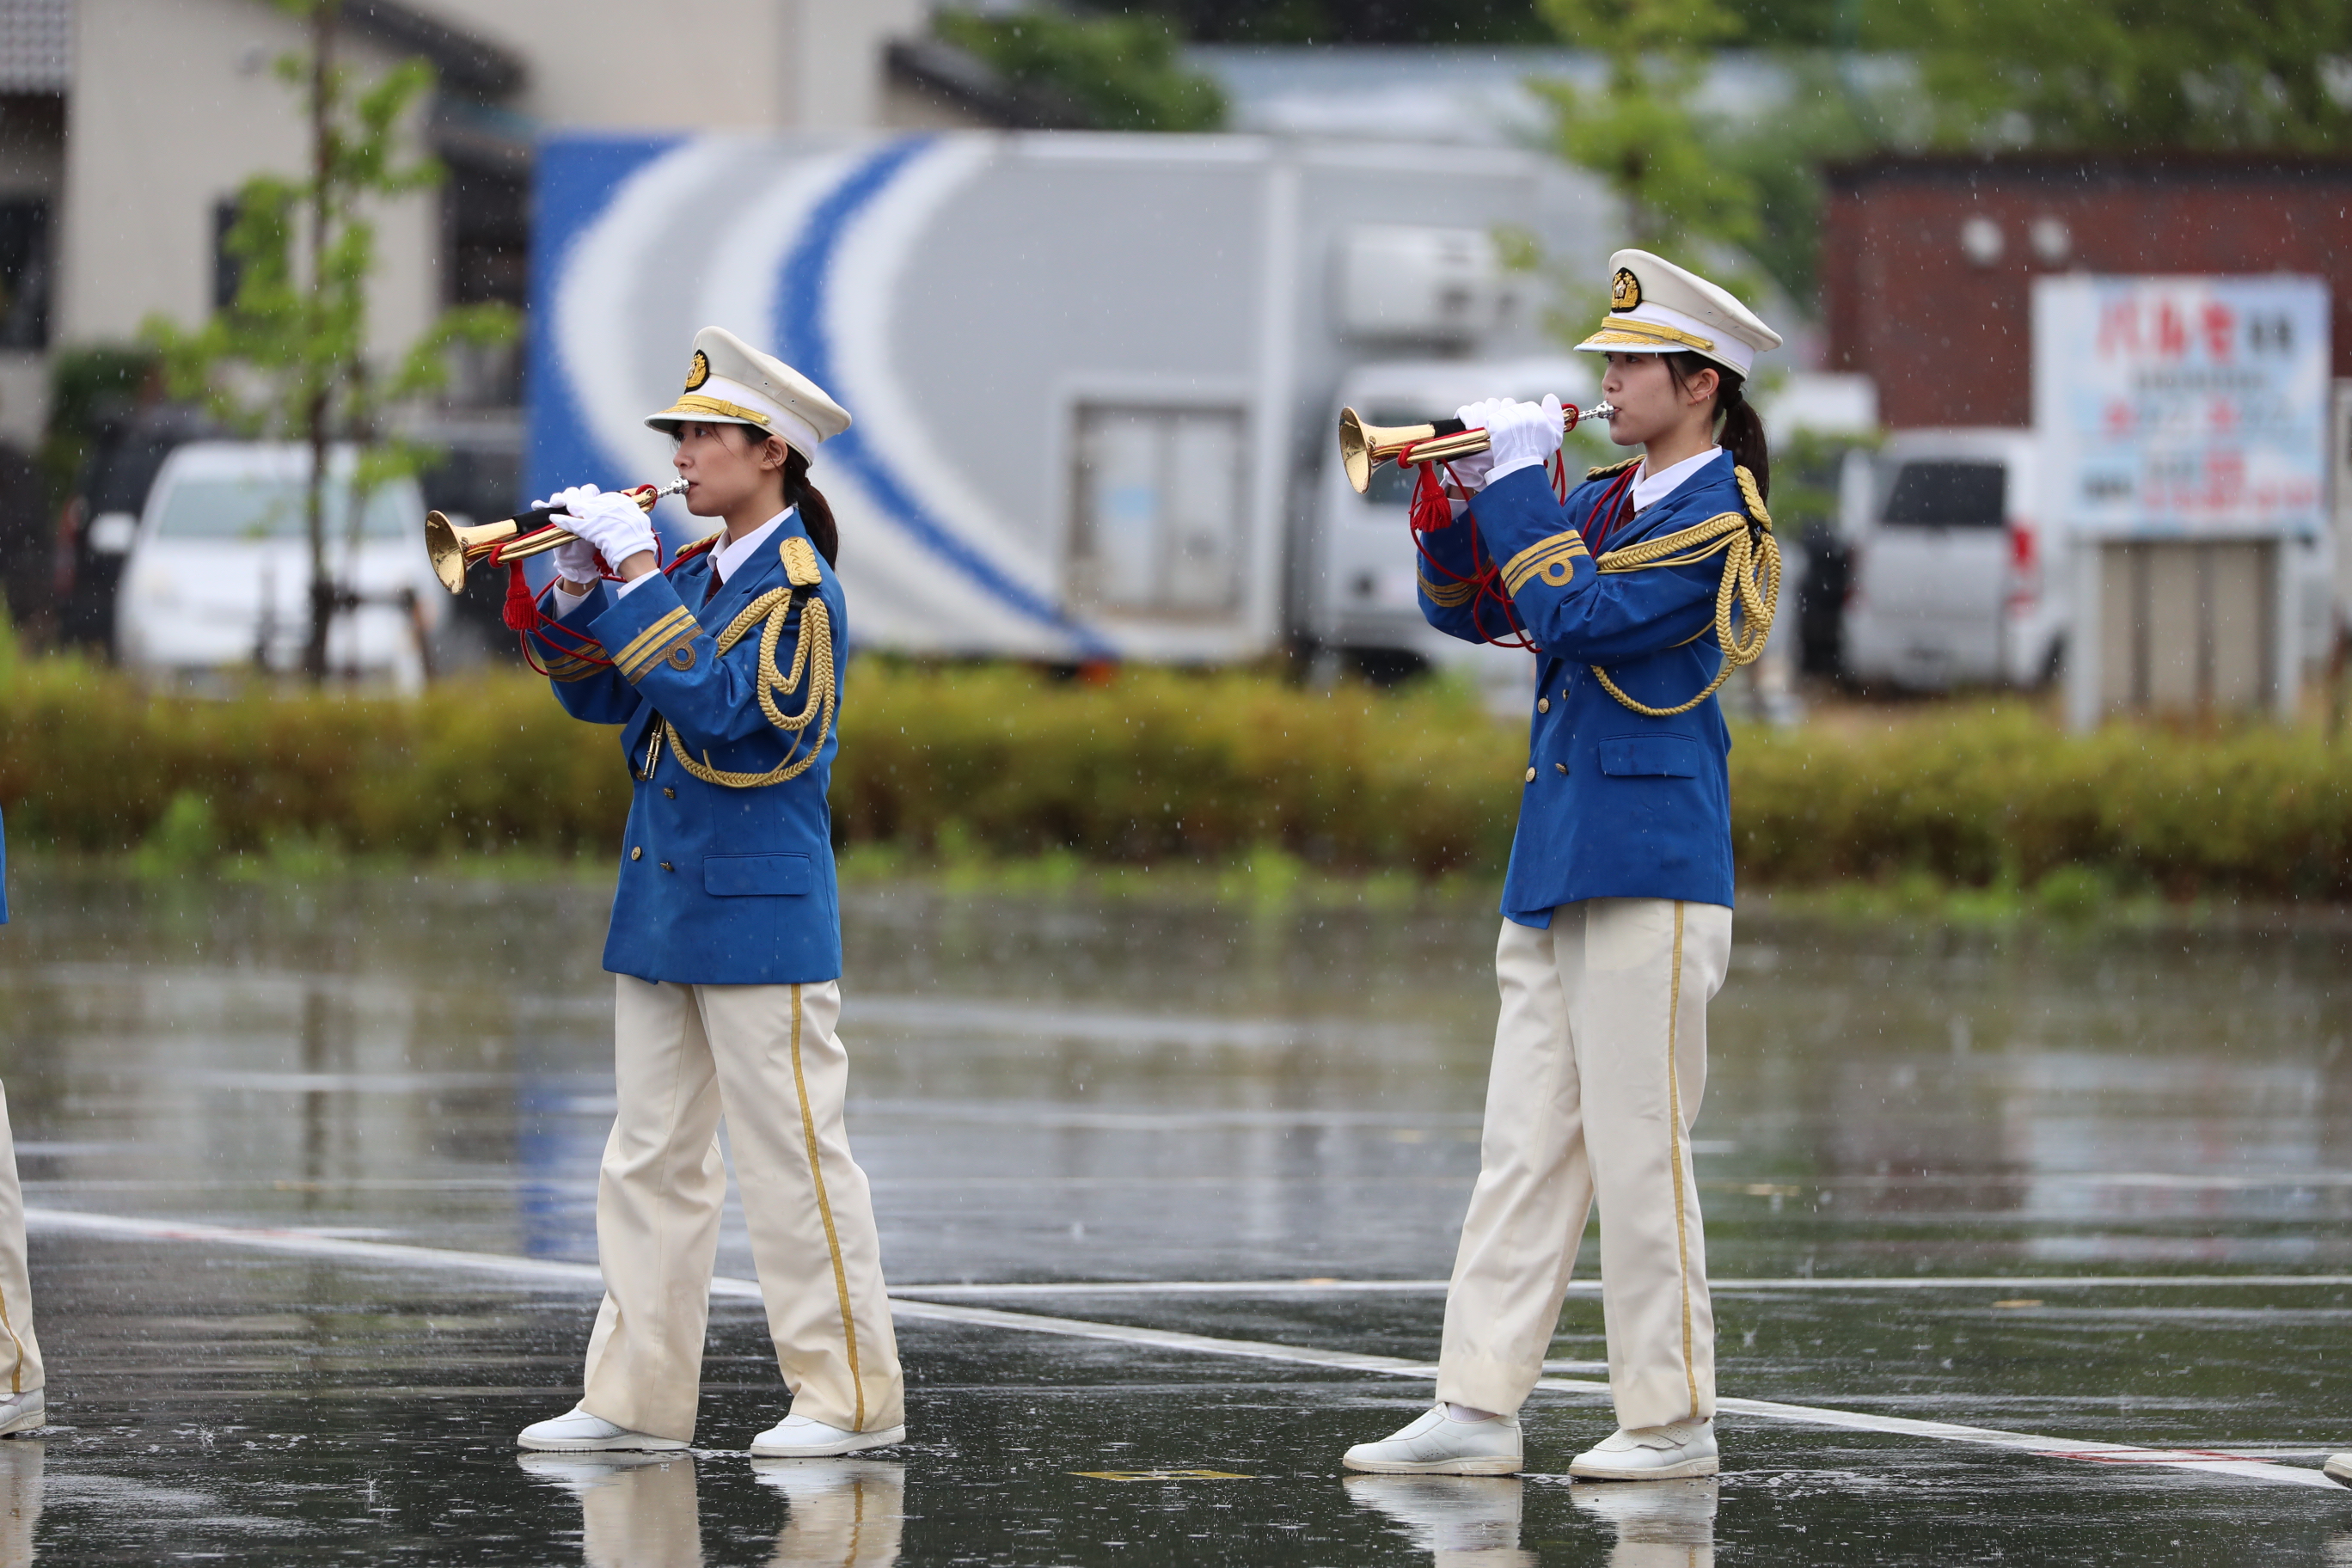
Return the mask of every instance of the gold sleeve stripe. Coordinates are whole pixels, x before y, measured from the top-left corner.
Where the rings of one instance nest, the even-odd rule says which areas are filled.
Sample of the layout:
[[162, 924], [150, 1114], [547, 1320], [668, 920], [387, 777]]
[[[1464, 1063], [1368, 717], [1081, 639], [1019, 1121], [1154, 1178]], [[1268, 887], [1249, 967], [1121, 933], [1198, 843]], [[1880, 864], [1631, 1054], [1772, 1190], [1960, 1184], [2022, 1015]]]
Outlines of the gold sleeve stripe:
[[1433, 603], [1443, 607], [1454, 607], [1465, 603], [1475, 595], [1476, 584], [1468, 582], [1442, 585], [1433, 582], [1424, 575], [1417, 574], [1419, 585], [1423, 593]]
[[702, 628], [689, 616], [684, 626], [677, 629], [667, 640], [650, 648], [623, 669], [621, 673], [633, 681], [670, 656], [676, 648], [690, 644], [701, 632]]
[[615, 666], [633, 677], [634, 668], [644, 661], [642, 657], [647, 649], [657, 645], [665, 647], [683, 624], [694, 624], [693, 616], [681, 605], [656, 621], [614, 656]]
[[1589, 555], [1589, 552], [1579, 532], [1572, 531], [1538, 542], [1513, 557], [1502, 569], [1506, 590], [1514, 594], [1538, 574], [1553, 586], [1564, 586], [1574, 575], [1573, 559]]
[[599, 664], [578, 657], [562, 656], [544, 658], [544, 668], [551, 678], [560, 681], [572, 682], [588, 679], [605, 667]]

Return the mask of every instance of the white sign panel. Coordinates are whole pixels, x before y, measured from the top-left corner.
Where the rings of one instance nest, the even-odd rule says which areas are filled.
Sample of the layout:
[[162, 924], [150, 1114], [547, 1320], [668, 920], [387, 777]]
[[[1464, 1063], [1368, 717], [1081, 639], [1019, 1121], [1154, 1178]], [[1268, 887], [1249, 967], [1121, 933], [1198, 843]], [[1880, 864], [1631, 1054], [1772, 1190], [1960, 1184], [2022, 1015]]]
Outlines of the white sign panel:
[[2046, 456], [2048, 520], [2061, 528], [2098, 536], [2311, 535], [2324, 527], [2331, 357], [2328, 289], [2320, 279], [2272, 275], [2252, 277], [2046, 278], [2036, 279], [2033, 304], [2035, 426]]

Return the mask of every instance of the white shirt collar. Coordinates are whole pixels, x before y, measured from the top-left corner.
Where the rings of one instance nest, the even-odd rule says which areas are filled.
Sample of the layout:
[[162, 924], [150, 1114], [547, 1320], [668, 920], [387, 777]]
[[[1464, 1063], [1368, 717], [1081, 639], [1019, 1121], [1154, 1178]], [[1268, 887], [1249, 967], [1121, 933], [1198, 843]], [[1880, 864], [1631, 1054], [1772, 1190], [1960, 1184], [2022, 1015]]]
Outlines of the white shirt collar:
[[751, 532], [714, 551], [712, 559], [714, 571], [722, 585], [738, 569], [751, 560], [756, 551], [769, 540], [793, 510], [787, 508]]
[[1647, 461], [1645, 458], [1643, 470], [1633, 488], [1632, 497], [1634, 510], [1638, 513], [1664, 500], [1717, 458], [1723, 450], [1718, 447], [1711, 447], [1701, 453], [1674, 465], [1654, 475], [1647, 472]]

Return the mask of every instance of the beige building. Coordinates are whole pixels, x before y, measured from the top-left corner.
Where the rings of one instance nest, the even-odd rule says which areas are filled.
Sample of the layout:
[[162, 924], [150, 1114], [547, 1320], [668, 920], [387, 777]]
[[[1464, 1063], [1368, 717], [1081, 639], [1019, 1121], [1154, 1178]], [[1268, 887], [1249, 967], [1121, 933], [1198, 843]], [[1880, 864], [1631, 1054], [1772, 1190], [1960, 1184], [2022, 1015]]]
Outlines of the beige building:
[[[363, 78], [415, 55], [435, 66], [437, 88], [412, 121], [416, 145], [438, 154], [450, 173], [441, 190], [397, 203], [381, 215], [382, 275], [373, 297], [373, 336], [387, 353], [407, 342], [448, 302], [524, 299], [530, 243], [528, 197], [532, 143], [544, 132], [876, 128], [987, 122], [991, 107], [926, 65], [929, 0], [702, 0], [689, 12], [639, 0], [343, 0], [337, 52]], [[235, 289], [220, 244], [235, 192], [257, 171], [299, 176], [308, 156], [300, 92], [278, 78], [273, 63], [304, 46], [304, 25], [268, 0], [0, 0], [0, 441], [29, 446], [46, 420], [47, 360], [58, 348], [131, 342], [152, 314], [194, 325]], [[490, 375], [470, 389], [474, 402], [511, 400], [512, 378]]]

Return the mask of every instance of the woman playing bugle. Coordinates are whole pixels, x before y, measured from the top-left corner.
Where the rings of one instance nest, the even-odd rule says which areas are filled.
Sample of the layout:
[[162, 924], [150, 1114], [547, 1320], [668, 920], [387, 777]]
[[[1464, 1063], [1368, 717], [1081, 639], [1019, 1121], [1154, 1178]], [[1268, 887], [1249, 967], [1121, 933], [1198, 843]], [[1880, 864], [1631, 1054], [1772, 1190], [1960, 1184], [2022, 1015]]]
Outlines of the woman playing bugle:
[[1713, 695], [1726, 670], [1759, 652], [1777, 594], [1778, 558], [1762, 502], [1769, 475], [1761, 426], [1741, 394], [1755, 353], [1779, 345], [1778, 335], [1720, 288], [1644, 252], [1614, 255], [1612, 313], [1580, 349], [1604, 353], [1613, 440], [1645, 450], [1559, 498], [1544, 468], [1562, 439], [1561, 407], [1497, 400], [1461, 409], [1463, 423], [1488, 431], [1489, 451], [1450, 467], [1467, 511], [1429, 516], [1420, 602], [1433, 626], [1474, 641], [1510, 635], [1536, 648], [1538, 683], [1496, 957], [1500, 1005], [1477, 1177], [1449, 1288], [1435, 1407], [1388, 1439], [1350, 1447], [1347, 1466], [1373, 1472], [1507, 1474], [1522, 1468], [1518, 1409], [1540, 1376], [1590, 1208], [1598, 1198], [1610, 1382], [1620, 1430], [1570, 1465], [1580, 1479], [1642, 1479], [1715, 1474], [1713, 1330], [1688, 1135], [1705, 1087], [1706, 1005], [1726, 973], [1733, 896], [1726, 728]]
[[843, 1454], [904, 1441], [903, 1392], [867, 1181], [851, 1156], [842, 1120], [848, 1062], [839, 1037], [841, 948], [827, 800], [845, 617], [831, 510], [805, 476], [817, 444], [849, 426], [849, 415], [798, 372], [714, 327], [698, 334], [684, 392], [648, 424], [674, 434], [688, 510], [726, 525], [661, 568], [652, 527], [634, 499], [582, 486], [555, 498], [577, 540], [556, 551], [557, 576], [530, 636], [566, 710], [590, 722], [618, 723], [635, 789], [604, 966], [615, 973], [616, 1119], [603, 1160], [597, 1199], [599, 1257], [607, 1289], [587, 1351], [583, 1397], [572, 1412], [525, 1428], [522, 1447], [561, 1451], [685, 1448], [692, 1436], [726, 1173], [716, 1132], [724, 1115], [772, 1337], [793, 1402], [789, 1416], [751, 1441], [754, 1456], [798, 1458]]

